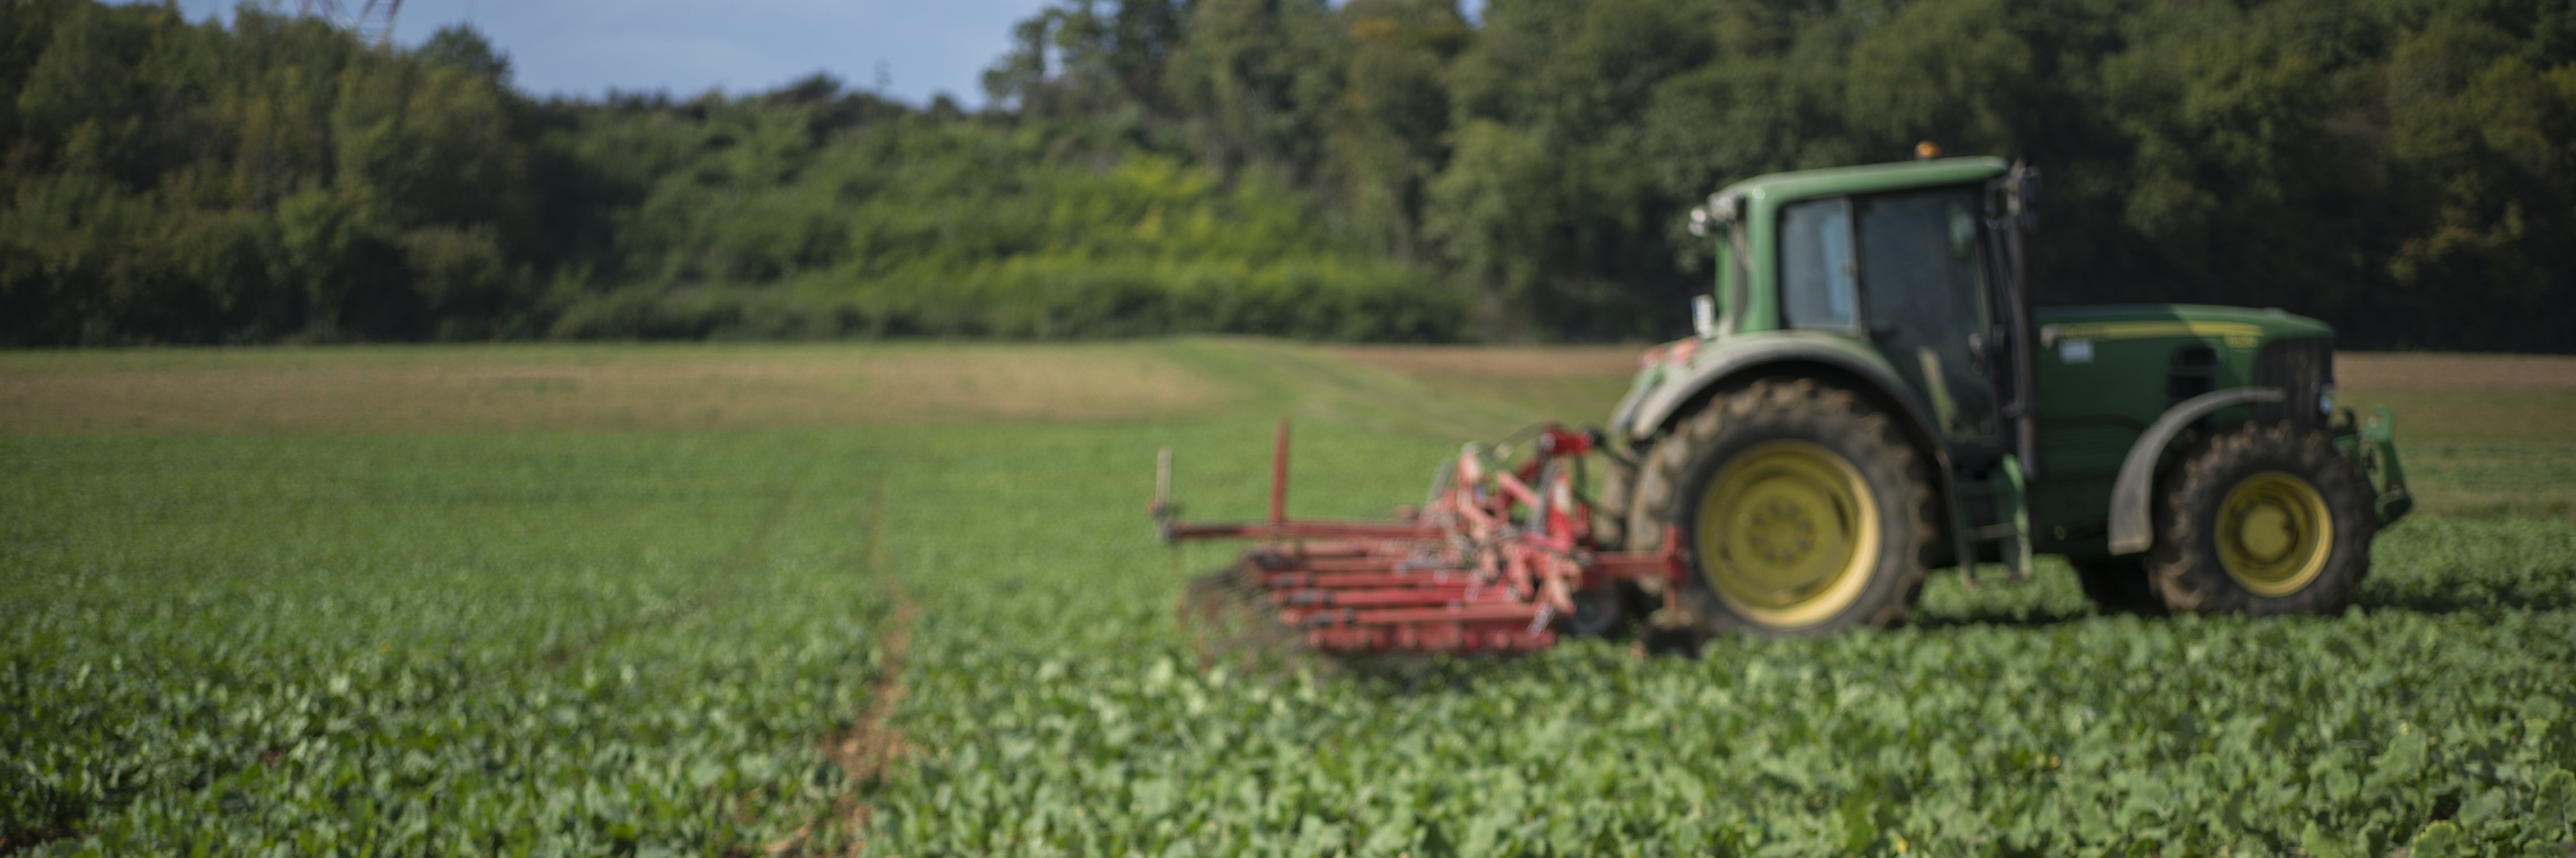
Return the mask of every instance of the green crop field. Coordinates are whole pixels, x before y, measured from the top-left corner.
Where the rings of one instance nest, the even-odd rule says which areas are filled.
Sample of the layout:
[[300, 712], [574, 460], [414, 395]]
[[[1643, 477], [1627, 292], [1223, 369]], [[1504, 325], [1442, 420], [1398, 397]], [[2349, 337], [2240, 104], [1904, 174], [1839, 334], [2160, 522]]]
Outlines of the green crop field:
[[1544, 416], [1597, 421], [1621, 387], [1628, 349], [1322, 348], [1262, 341], [1185, 340], [1073, 345], [525, 346], [0, 354], [0, 852], [32, 854], [1705, 855], [2568, 855], [2576, 790], [2576, 360], [2356, 355], [2343, 361], [2347, 402], [2391, 402], [2426, 511], [2381, 535], [2360, 606], [2338, 619], [2144, 619], [2093, 615], [2062, 563], [2026, 587], [1970, 592], [1937, 575], [1911, 628], [1807, 642], [1715, 641], [1699, 659], [1641, 656], [1627, 645], [1585, 640], [1519, 659], [1422, 663], [1404, 671], [1248, 675], [1198, 671], [1171, 620], [1179, 583], [1227, 554], [1157, 545], [1145, 517], [1156, 447], [1177, 448], [1180, 494], [1195, 518], [1257, 515], [1273, 417], [1298, 418], [1293, 510], [1368, 516], [1416, 499], [1443, 452]]

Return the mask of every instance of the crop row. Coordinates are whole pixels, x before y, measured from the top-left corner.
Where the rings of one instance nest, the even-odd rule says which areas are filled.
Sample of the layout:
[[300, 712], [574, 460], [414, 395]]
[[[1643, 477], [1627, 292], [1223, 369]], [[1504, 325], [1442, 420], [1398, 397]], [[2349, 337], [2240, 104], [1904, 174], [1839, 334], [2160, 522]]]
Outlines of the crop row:
[[862, 566], [861, 503], [830, 480], [805, 476], [765, 443], [719, 447], [651, 439], [379, 441], [12, 442], [9, 507], [0, 682], [0, 782], [9, 846], [47, 839], [50, 852], [112, 854], [192, 850], [448, 854], [529, 850], [592, 853], [656, 845], [705, 852], [757, 846], [823, 817], [842, 785], [814, 742], [849, 717], [877, 667], [872, 646], [883, 600]]
[[[1222, 421], [1164, 425], [955, 427], [859, 432], [343, 439], [19, 439], [0, 446], [0, 809], [11, 848], [39, 838], [51, 854], [175, 851], [330, 853], [754, 853], [810, 827], [809, 847], [837, 850], [858, 835], [869, 854], [2284, 854], [2379, 856], [2424, 837], [2428, 853], [2519, 855], [2568, 839], [2576, 752], [2576, 528], [2551, 522], [2418, 519], [2383, 534], [2361, 605], [2343, 617], [2255, 621], [2095, 616], [2061, 564], [2025, 588], [1969, 592], [1937, 576], [1914, 628], [1812, 641], [1717, 641], [1699, 658], [1641, 658], [1622, 644], [1583, 641], [1522, 659], [1410, 662], [1331, 674], [1202, 672], [1174, 629], [1170, 601], [1184, 575], [1224, 561], [1225, 550], [1156, 547], [1141, 517], [1155, 445], [1185, 448], [1181, 496], [1207, 518], [1258, 514], [1267, 425]], [[1367, 515], [1418, 498], [1420, 473], [1447, 445], [1312, 421], [1301, 428], [1294, 500], [1300, 514]], [[890, 621], [879, 575], [892, 575], [920, 606], [894, 721], [912, 752], [880, 778], [852, 783], [815, 746], [850, 721], [886, 664], [875, 643]], [[841, 828], [853, 797], [872, 808], [864, 833]]]
[[[2550, 523], [2419, 520], [2385, 534], [2363, 606], [2340, 618], [2258, 620], [2095, 617], [2062, 564], [2025, 589], [1970, 592], [1938, 577], [1916, 628], [1811, 641], [1717, 641], [1698, 659], [1636, 657], [1626, 646], [1584, 642], [1520, 659], [1283, 677], [1199, 673], [1166, 613], [1179, 576], [1223, 561], [1222, 551], [1168, 557], [1143, 534], [1133, 506], [1085, 502], [1097, 486], [1131, 484], [1161, 439], [1242, 455], [1185, 467], [1182, 498], [1209, 502], [1208, 516], [1257, 514], [1264, 460], [1240, 439], [1262, 437], [1257, 424], [1141, 434], [1129, 429], [925, 439], [889, 479], [899, 499], [889, 548], [924, 604], [976, 606], [942, 613], [914, 646], [903, 725], [930, 754], [878, 792], [880, 854], [2090, 854], [2095, 853], [2380, 855], [2441, 818], [2460, 828], [2470, 851], [2509, 855], [2574, 836], [2547, 778], [2576, 764], [2576, 626], [2566, 608], [2576, 585], [2576, 529]], [[1309, 425], [1299, 439], [1299, 512], [1362, 516], [1414, 498], [1404, 463], [1435, 461], [1440, 448]], [[1019, 503], [976, 507], [970, 500], [1009, 486]]]

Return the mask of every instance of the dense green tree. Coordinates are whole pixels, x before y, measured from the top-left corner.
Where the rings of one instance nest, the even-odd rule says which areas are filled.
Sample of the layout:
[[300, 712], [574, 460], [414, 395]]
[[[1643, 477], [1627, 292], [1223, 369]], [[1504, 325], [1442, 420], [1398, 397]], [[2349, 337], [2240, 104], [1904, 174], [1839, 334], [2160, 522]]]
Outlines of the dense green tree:
[[296, 336], [394, 338], [525, 334], [534, 293], [524, 240], [534, 199], [524, 192], [529, 149], [493, 53], [468, 32], [441, 36], [452, 54], [479, 48], [484, 67], [370, 51], [318, 22], [244, 10], [230, 30], [185, 24], [167, 7], [26, 1], [9, 5], [10, 28], [49, 31], [42, 50], [10, 53], [17, 87], [8, 160], [0, 168], [10, 191], [0, 223], [0, 337], [21, 342], [220, 341]]
[[1473, 41], [1473, 32], [1451, 3], [1434, 0], [1355, 0], [1344, 7], [1348, 40], [1335, 102], [1325, 105], [1324, 160], [1316, 185], [1322, 196], [1370, 233], [1381, 236], [1391, 254], [1411, 262], [1429, 259], [1419, 227], [1425, 212], [1429, 182], [1445, 165], [1448, 159], [1450, 102], [1444, 72], [1454, 57]]
[[2543, 319], [2576, 315], [2566, 140], [2564, 85], [2575, 15], [2552, 3], [2049, 3], [1979, 0], [1812, 4], [1722, 0], [1635, 8], [1619, 3], [1507, 2], [1493, 3], [1475, 46], [1451, 68], [1453, 157], [1421, 224], [1442, 239], [1449, 270], [1482, 296], [1487, 318], [1530, 334], [1612, 336], [1672, 330], [1678, 292], [1699, 288], [1705, 251], [1679, 228], [1678, 211], [1728, 181], [1776, 170], [1900, 159], [1916, 140], [1938, 140], [1949, 152], [2026, 158], [2048, 169], [2047, 226], [2036, 260], [2043, 301], [2196, 300], [2283, 306], [2337, 320], [2358, 344], [2566, 350], [2576, 341]]
[[1179, 37], [1179, 6], [1067, 7], [1020, 29], [1059, 63], [1014, 78], [1008, 61], [991, 77], [1017, 112], [972, 117], [943, 102], [919, 110], [819, 75], [748, 98], [615, 95], [599, 101], [531, 101], [509, 87], [509, 61], [470, 29], [443, 30], [414, 51], [373, 49], [316, 21], [245, 8], [229, 27], [189, 24], [165, 6], [110, 6], [82, 0], [6, 0], [0, 78], [11, 81], [0, 213], [0, 342], [26, 344], [597, 336], [826, 336], [915, 333], [1068, 336], [1207, 330], [1371, 339], [1442, 339], [1460, 334], [1456, 303], [1420, 269], [1387, 259], [1364, 234], [1317, 217], [1318, 208], [1271, 173], [1218, 180], [1191, 166], [1162, 70]]
[[1918, 141], [2038, 163], [2049, 179], [2034, 267], [2044, 303], [2185, 300], [2275, 306], [2329, 318], [2359, 345], [2576, 351], [2576, 56], [2576, 10], [2561, 0], [1491, 0], [1472, 23], [1448, 0], [1064, 0], [1023, 22], [984, 78], [992, 107], [972, 115], [943, 100], [917, 108], [818, 75], [757, 96], [533, 101], [511, 88], [509, 60], [471, 30], [445, 30], [411, 51], [371, 48], [320, 23], [247, 7], [230, 26], [186, 23], [170, 7], [73, 0], [0, 0], [0, 264], [0, 342], [25, 344], [587, 336], [1100, 335], [1201, 329], [1372, 338], [1615, 339], [1676, 334], [1685, 296], [1705, 286], [1708, 247], [1685, 232], [1680, 213], [1722, 184], [1771, 171], [1903, 159]]

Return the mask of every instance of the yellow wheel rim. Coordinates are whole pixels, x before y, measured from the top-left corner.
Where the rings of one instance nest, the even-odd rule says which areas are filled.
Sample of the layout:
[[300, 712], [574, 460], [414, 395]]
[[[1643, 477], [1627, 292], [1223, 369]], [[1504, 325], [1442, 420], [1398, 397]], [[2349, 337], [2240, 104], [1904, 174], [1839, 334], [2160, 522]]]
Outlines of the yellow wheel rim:
[[2287, 473], [2268, 470], [2246, 478], [2229, 491], [2219, 510], [2215, 525], [2218, 555], [2226, 572], [2250, 592], [2269, 598], [2300, 591], [2322, 571], [2329, 555], [2333, 531], [2332, 517], [2321, 494], [2308, 481]]
[[1798, 628], [1824, 622], [1852, 604], [1871, 578], [1882, 538], [1878, 512], [1868, 485], [1844, 458], [1820, 446], [1801, 441], [1773, 441], [1750, 447], [1729, 460], [1708, 483], [1698, 503], [1694, 534], [1695, 551], [1703, 577], [1726, 605], [1749, 620], [1775, 628]]

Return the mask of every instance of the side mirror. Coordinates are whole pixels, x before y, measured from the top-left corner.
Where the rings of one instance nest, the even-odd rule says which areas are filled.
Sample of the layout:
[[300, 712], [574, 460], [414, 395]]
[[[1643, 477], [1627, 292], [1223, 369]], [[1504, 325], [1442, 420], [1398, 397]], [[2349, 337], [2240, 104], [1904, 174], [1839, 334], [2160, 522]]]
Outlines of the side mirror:
[[1720, 228], [1734, 223], [1738, 216], [1740, 203], [1739, 196], [1732, 194], [1721, 193], [1712, 195], [1701, 205], [1693, 208], [1688, 214], [1688, 228], [1691, 234], [1698, 237], [1707, 237]]

